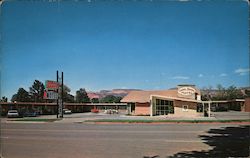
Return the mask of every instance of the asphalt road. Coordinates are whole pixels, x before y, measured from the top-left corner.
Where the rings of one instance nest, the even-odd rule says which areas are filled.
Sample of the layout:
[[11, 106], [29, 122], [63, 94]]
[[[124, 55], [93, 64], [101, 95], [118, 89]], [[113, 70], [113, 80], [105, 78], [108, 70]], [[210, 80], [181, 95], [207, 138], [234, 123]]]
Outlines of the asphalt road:
[[212, 157], [245, 156], [249, 156], [249, 126], [244, 125], [222, 124], [167, 124], [163, 125], [141, 124], [104, 125], [69, 123], [59, 124], [61, 123], [3, 123], [1, 126], [1, 138], [2, 156], [5, 158], [88, 158], [138, 158], [157, 157], [161, 158], [170, 157], [209, 157], [210, 154]]

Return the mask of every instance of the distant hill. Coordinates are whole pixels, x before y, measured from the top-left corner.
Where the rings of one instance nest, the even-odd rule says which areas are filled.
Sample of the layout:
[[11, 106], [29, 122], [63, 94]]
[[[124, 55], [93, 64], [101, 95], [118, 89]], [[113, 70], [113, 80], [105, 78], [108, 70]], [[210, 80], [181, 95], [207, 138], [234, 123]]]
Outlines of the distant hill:
[[[100, 99], [105, 97], [109, 95], [117, 96], [118, 97], [122, 97], [126, 96], [129, 92], [134, 91], [142, 91], [139, 89], [115, 89], [111, 90], [101, 90], [98, 92], [93, 92], [91, 91], [87, 92], [90, 99], [95, 98], [96, 98]], [[212, 96], [215, 96], [218, 92], [218, 90], [216, 89], [200, 89], [202, 95], [209, 94]], [[250, 91], [250, 87], [239, 87], [241, 88], [237, 88], [241, 90], [244, 95], [245, 93], [245, 91], [248, 90]], [[176, 87], [174, 88], [169, 88], [172, 89], [176, 89]]]
[[141, 89], [115, 89], [111, 90], [101, 90], [98, 92], [87, 92], [88, 96], [91, 100], [93, 98], [97, 98], [99, 99], [103, 98], [109, 95], [112, 95], [118, 97], [123, 97], [127, 95], [130, 91], [138, 91]]

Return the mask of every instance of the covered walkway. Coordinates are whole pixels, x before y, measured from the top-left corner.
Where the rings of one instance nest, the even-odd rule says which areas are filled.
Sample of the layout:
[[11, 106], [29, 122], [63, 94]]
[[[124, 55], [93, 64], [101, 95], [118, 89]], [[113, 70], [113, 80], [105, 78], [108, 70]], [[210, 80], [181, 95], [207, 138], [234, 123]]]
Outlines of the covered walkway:
[[[40, 113], [41, 114], [56, 114], [57, 110], [57, 103], [45, 103], [25, 102], [0, 102], [1, 113], [2, 115], [6, 115], [8, 110], [15, 109], [16, 109], [20, 112], [35, 111]], [[96, 109], [103, 110], [107, 109], [126, 110], [127, 108], [127, 104], [125, 103], [64, 103], [64, 108], [70, 109], [71, 111], [75, 113], [80, 112], [88, 112], [92, 110], [90, 109]]]

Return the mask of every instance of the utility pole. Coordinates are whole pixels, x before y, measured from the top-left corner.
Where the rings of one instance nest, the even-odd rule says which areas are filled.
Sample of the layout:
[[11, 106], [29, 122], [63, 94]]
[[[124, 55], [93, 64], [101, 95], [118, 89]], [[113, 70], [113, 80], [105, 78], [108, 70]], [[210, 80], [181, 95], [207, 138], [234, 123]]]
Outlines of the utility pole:
[[59, 85], [59, 89], [57, 89], [58, 98], [57, 101], [57, 118], [63, 118], [63, 72], [61, 72], [61, 77], [59, 77], [59, 74], [57, 70], [57, 82], [60, 86]]
[[[58, 102], [59, 97], [57, 100], [57, 113], [56, 111], [57, 115], [57, 119], [58, 118], [59, 110], [59, 100]], [[59, 81], [59, 75], [57, 70], [56, 82], [58, 83]], [[59, 91], [57, 88], [57, 93], [58, 95]]]
[[61, 106], [62, 110], [61, 108], [62, 113], [61, 117], [62, 115], [62, 119], [63, 117], [63, 72], [61, 72], [61, 103], [62, 105]]

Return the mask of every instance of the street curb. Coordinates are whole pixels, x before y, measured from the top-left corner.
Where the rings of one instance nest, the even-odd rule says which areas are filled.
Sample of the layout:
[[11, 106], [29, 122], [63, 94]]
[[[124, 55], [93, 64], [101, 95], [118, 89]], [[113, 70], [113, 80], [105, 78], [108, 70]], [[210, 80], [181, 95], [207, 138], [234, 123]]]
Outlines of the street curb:
[[[149, 122], [147, 123], [143, 122], [145, 123], [141, 122], [130, 122], [132, 123], [128, 122], [93, 122], [93, 124], [100, 125], [104, 125], [115, 124], [113, 125], [118, 124], [116, 125], [123, 124], [141, 124], [146, 125], [144, 124], [153, 125], [157, 125], [172, 124], [230, 124], [245, 125], [250, 125], [250, 122]], [[88, 123], [86, 122], [82, 122], [85, 124], [89, 124], [89, 121]]]

